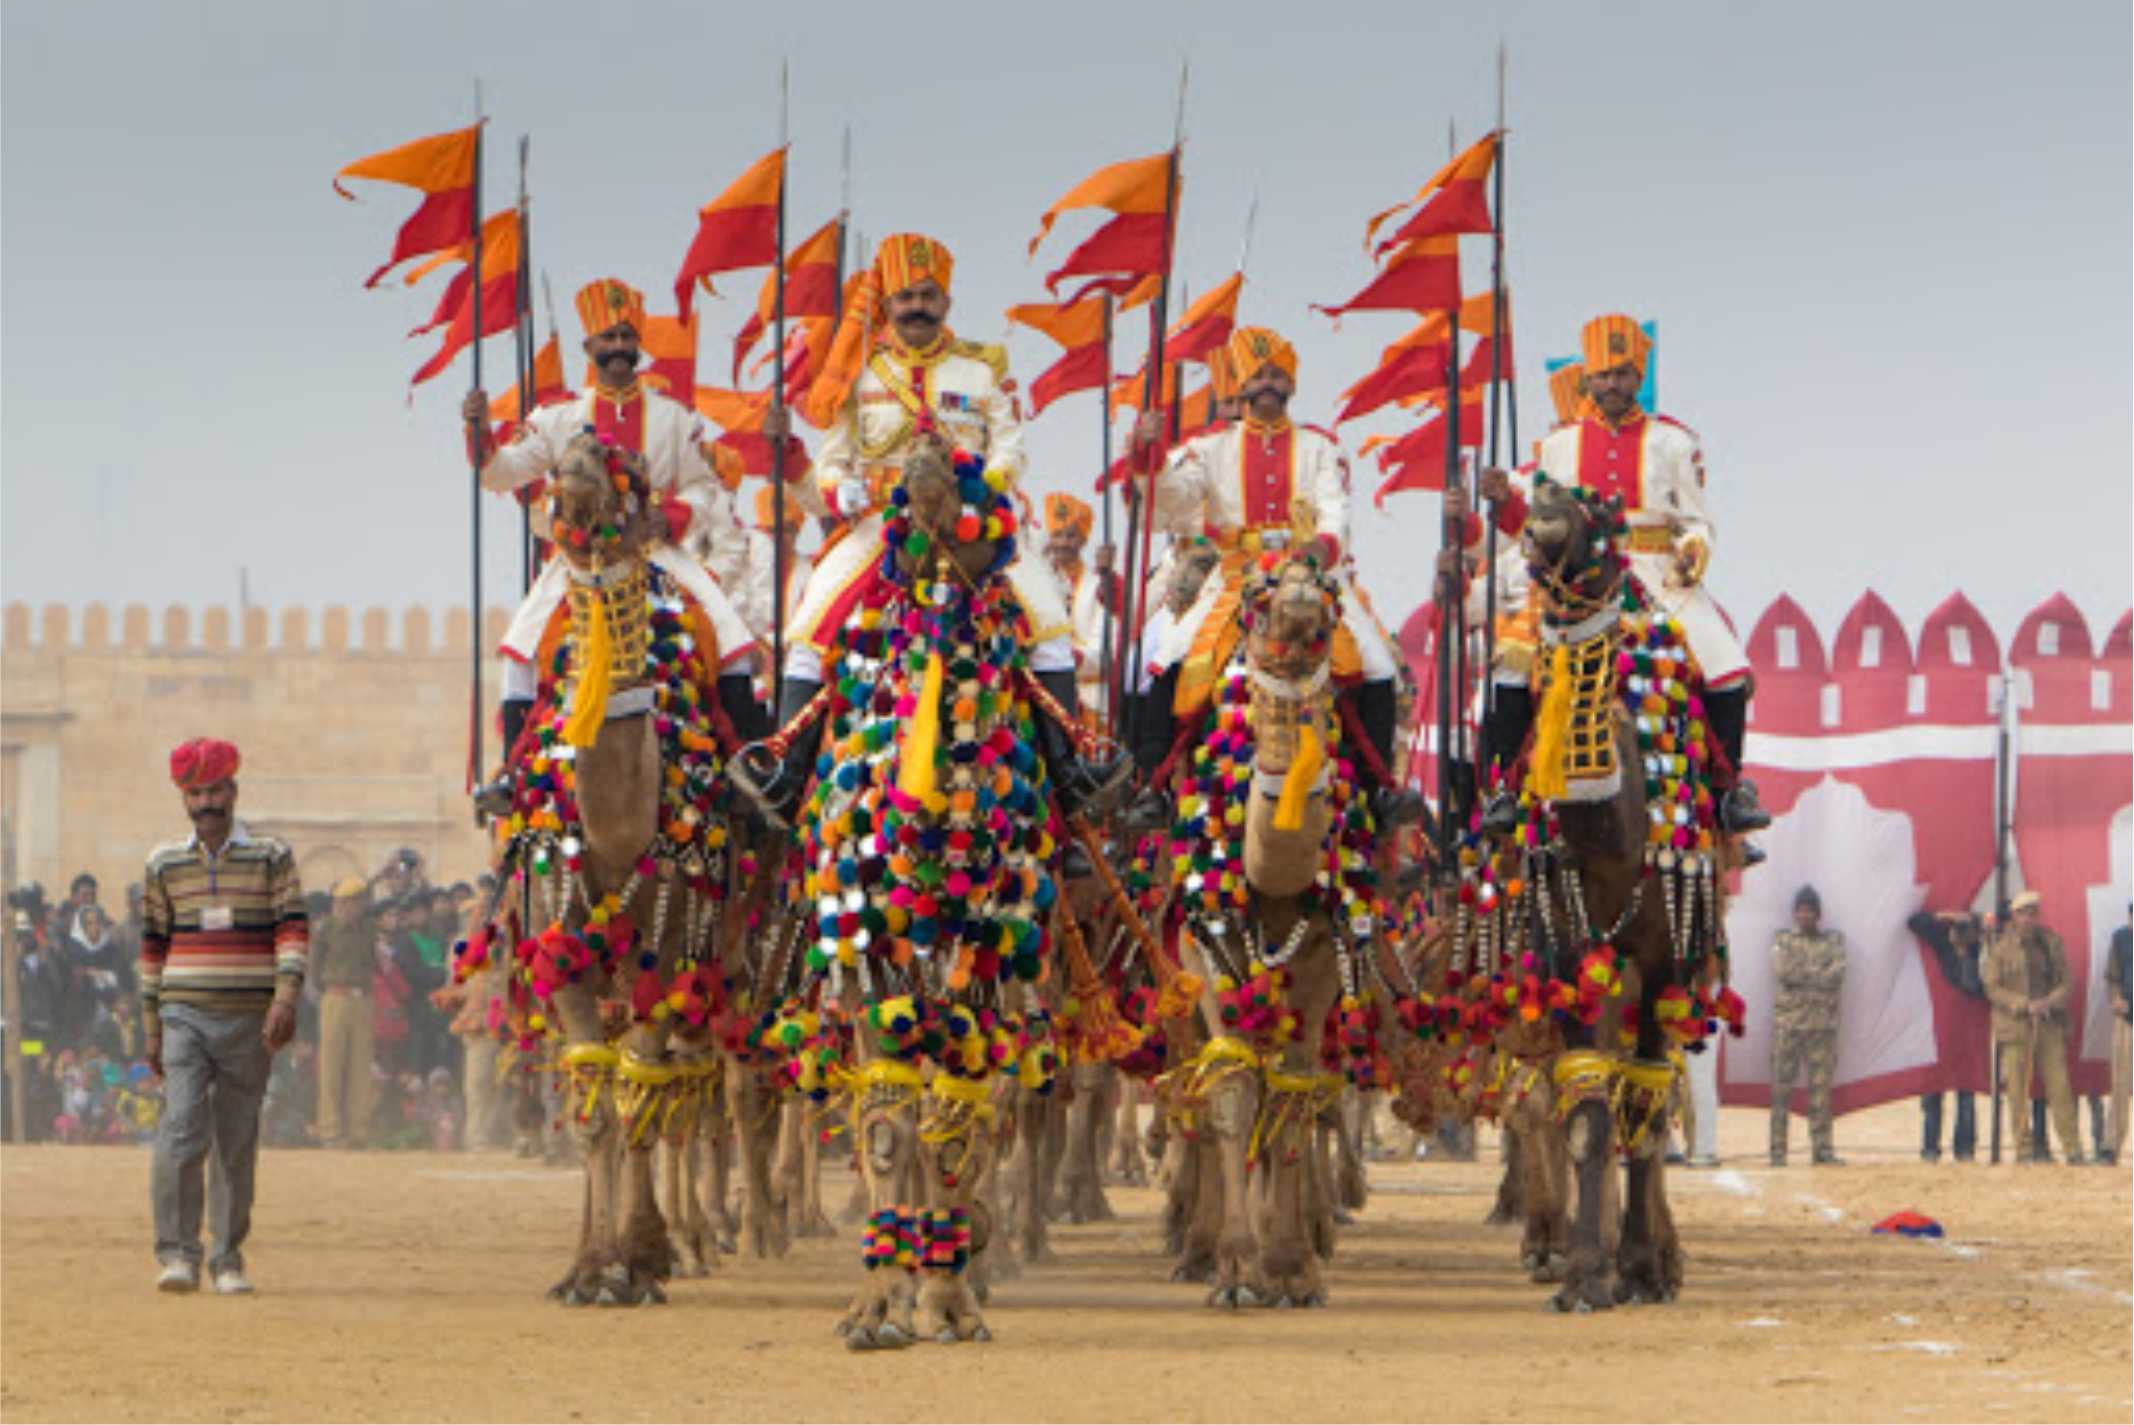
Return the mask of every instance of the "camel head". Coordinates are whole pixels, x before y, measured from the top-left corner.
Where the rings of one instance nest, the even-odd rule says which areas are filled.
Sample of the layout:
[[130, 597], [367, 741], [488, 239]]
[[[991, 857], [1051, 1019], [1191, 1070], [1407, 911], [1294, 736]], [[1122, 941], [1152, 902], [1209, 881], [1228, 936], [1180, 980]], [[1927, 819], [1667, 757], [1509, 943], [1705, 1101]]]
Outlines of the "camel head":
[[1243, 600], [1247, 653], [1254, 668], [1292, 679], [1308, 674], [1324, 665], [1331, 653], [1331, 640], [1339, 619], [1337, 587], [1330, 575], [1322, 573], [1314, 562], [1300, 555], [1289, 555], [1260, 570], [1249, 583]]
[[915, 439], [903, 462], [899, 506], [917, 540], [906, 539], [898, 548], [898, 566], [909, 576], [932, 570], [942, 554], [973, 585], [1002, 562], [1001, 553], [1013, 545], [1003, 537], [987, 537], [988, 515], [997, 498], [978, 462], [962, 456], [938, 435], [926, 434]]
[[649, 484], [643, 461], [638, 455], [603, 443], [589, 430], [572, 438], [557, 466], [549, 507], [552, 537], [563, 558], [580, 572], [637, 559], [654, 540], [658, 516], [649, 497]]
[[1599, 501], [1573, 487], [1545, 479], [1537, 480], [1522, 539], [1530, 572], [1535, 582], [1557, 606], [1591, 603], [1612, 591], [1624, 565], [1615, 543], [1621, 524], [1621, 504], [1616, 496]]

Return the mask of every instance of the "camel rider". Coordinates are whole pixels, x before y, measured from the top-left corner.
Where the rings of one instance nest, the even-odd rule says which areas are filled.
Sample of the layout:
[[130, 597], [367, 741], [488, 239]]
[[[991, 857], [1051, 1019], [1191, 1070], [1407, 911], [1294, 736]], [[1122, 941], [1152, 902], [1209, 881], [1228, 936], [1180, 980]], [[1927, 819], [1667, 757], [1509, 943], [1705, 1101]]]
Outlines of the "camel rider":
[[[1188, 440], [1172, 451], [1155, 481], [1153, 528], [1176, 534], [1207, 533], [1222, 552], [1221, 578], [1207, 580], [1192, 608], [1179, 618], [1170, 646], [1187, 651], [1163, 670], [1136, 726], [1135, 751], [1144, 764], [1167, 756], [1178, 716], [1197, 716], [1208, 704], [1237, 636], [1237, 604], [1248, 569], [1259, 552], [1288, 544], [1300, 511], [1308, 512], [1321, 563], [1343, 580], [1342, 625], [1334, 638], [1333, 673], [1352, 688], [1353, 707], [1371, 747], [1356, 759], [1381, 829], [1416, 820], [1424, 811], [1420, 794], [1391, 784], [1399, 655], [1340, 575], [1341, 553], [1349, 541], [1349, 493], [1346, 461], [1332, 437], [1291, 423], [1287, 410], [1295, 389], [1297, 358], [1292, 345], [1271, 330], [1246, 326], [1234, 331], [1225, 349], [1243, 407], [1238, 420]], [[1168, 819], [1168, 804], [1160, 789], [1152, 788], [1136, 806], [1132, 822], [1145, 828]], [[1161, 438], [1160, 414], [1144, 413], [1135, 435], [1142, 459]], [[1382, 782], [1372, 768], [1372, 752], [1389, 778]]]
[[1043, 497], [1044, 556], [1068, 601], [1072, 639], [1077, 658], [1077, 677], [1081, 715], [1088, 720], [1101, 719], [1104, 709], [1103, 667], [1104, 603], [1100, 588], [1111, 576], [1108, 562], [1101, 554], [1095, 572], [1085, 566], [1083, 555], [1093, 529], [1094, 515], [1088, 504], [1065, 492], [1050, 492]]
[[[1704, 582], [1714, 537], [1705, 502], [1703, 457], [1694, 431], [1667, 416], [1645, 413], [1638, 401], [1651, 341], [1631, 317], [1610, 313], [1588, 322], [1581, 333], [1586, 398], [1576, 419], [1554, 429], [1541, 443], [1537, 468], [1555, 482], [1623, 500], [1630, 568], [1654, 604], [1678, 622], [1704, 677], [1707, 717], [1736, 780], [1720, 799], [1722, 829], [1739, 835], [1770, 824], [1753, 784], [1740, 776], [1747, 707], [1753, 683], [1747, 652], [1722, 617]], [[1500, 469], [1482, 474], [1482, 497], [1500, 502], [1500, 526], [1512, 532], [1524, 527], [1527, 493]], [[1484, 822], [1490, 830], [1509, 830], [1517, 818], [1516, 800], [1506, 791], [1493, 798]], [[1523, 723], [1498, 729], [1492, 744], [1518, 748], [1528, 732]]]
[[[696, 412], [643, 385], [637, 377], [645, 315], [642, 294], [615, 278], [591, 282], [576, 298], [595, 379], [580, 397], [533, 410], [507, 443], [497, 448], [487, 428], [488, 396], [477, 388], [466, 397], [463, 415], [479, 441], [480, 483], [488, 491], [511, 491], [549, 477], [572, 439], [586, 430], [643, 458], [651, 496], [666, 518], [669, 540], [652, 548], [650, 559], [696, 602], [710, 621], [719, 643], [721, 706], [742, 736], [753, 735], [758, 717], [748, 674], [754, 636], [721, 587], [739, 588], [746, 569], [747, 545], [727, 490], [712, 472], [703, 453], [704, 429]], [[568, 564], [552, 555], [526, 596], [502, 639], [503, 665], [501, 716], [506, 772], [476, 790], [476, 806], [495, 815], [510, 808], [509, 759], [536, 695], [540, 672], [534, 661], [548, 623], [565, 596], [570, 580]], [[709, 552], [704, 564], [682, 551], [685, 541]], [[545, 512], [535, 506], [536, 533], [545, 535]]]
[[[853, 291], [840, 331], [802, 407], [803, 416], [827, 429], [813, 467], [825, 504], [845, 524], [824, 547], [789, 626], [779, 726], [788, 725], [819, 690], [858, 600], [882, 557], [883, 511], [901, 475], [903, 460], [918, 435], [934, 434], [1020, 481], [1025, 464], [1020, 423], [1002, 348], [959, 340], [947, 326], [953, 258], [941, 243], [915, 233], [886, 238]], [[1038, 683], [1070, 718], [1077, 703], [1075, 654], [1067, 608], [1045, 560], [1019, 556], [1006, 572], [1028, 623], [1027, 662]], [[1044, 715], [1037, 718], [1039, 747], [1066, 810], [1073, 811], [1126, 776], [1124, 762], [1107, 768], [1084, 765], [1074, 756], [1069, 731]], [[740, 777], [771, 813], [782, 818], [799, 802], [813, 758], [813, 740], [796, 736], [777, 775], [765, 785]]]

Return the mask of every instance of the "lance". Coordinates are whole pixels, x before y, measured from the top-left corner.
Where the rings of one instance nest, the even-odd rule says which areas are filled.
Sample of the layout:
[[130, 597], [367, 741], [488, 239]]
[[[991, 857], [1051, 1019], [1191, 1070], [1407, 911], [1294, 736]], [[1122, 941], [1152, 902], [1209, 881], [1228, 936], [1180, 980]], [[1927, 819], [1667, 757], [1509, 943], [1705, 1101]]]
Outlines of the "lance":
[[[1488, 448], [1488, 466], [1501, 469], [1499, 439], [1506, 382], [1503, 361], [1506, 337], [1507, 309], [1503, 270], [1504, 260], [1505, 100], [1506, 48], [1501, 38], [1497, 55], [1497, 145], [1493, 175], [1492, 250], [1492, 350]], [[1496, 573], [1499, 503], [1492, 500], [1485, 515], [1485, 605], [1482, 670], [1483, 724], [1485, 732], [1491, 727], [1495, 701], [1494, 666], [1496, 638]], [[1479, 784], [1482, 774], [1482, 749], [1478, 746], [1476, 775]]]
[[[1162, 256], [1158, 287], [1151, 308], [1149, 353], [1145, 365], [1141, 412], [1145, 416], [1157, 408], [1162, 398], [1163, 348], [1166, 331], [1170, 280], [1175, 251], [1175, 233], [1180, 154], [1182, 149], [1184, 115], [1189, 76], [1189, 62], [1182, 58], [1174, 121], [1174, 142], [1167, 159]], [[1153, 506], [1156, 481], [1164, 463], [1161, 457], [1150, 462], [1144, 497], [1129, 514], [1129, 544], [1135, 543], [1135, 521], [1139, 524], [1139, 581], [1127, 632], [1132, 638], [1132, 659], [1125, 665], [1130, 670], [1142, 666], [1143, 632], [1147, 611], [1147, 579], [1153, 532]]]
[[[1997, 728], [1994, 828], [1994, 914], [1995, 934], [2003, 933], [2009, 912], [2007, 855], [2010, 759], [2009, 719], [2012, 701], [2009, 696], [2009, 674], [2001, 674], [1996, 712]], [[1990, 1162], [1997, 1164], [2001, 1161], [2002, 1135], [2002, 1045], [1997, 1034], [1993, 1045]], [[2007, 1104], [2010, 1114], [2028, 1114], [2029, 1083], [2026, 1079], [2021, 1092]]]
[[[1464, 659], [1456, 658], [1455, 641], [1463, 617], [1457, 606], [1461, 586], [1456, 563], [1441, 572], [1438, 583], [1437, 719], [1438, 737], [1439, 842], [1443, 865], [1449, 867], [1454, 833], [1452, 778], [1454, 765], [1453, 728], [1457, 717], [1455, 683], [1464, 681]], [[1457, 557], [1461, 545], [1459, 525], [1450, 512], [1461, 490], [1460, 449], [1460, 409], [1458, 317], [1457, 309], [1447, 312], [1447, 385], [1445, 493], [1441, 526], [1441, 552]]]
[[[532, 292], [528, 174], [530, 136], [522, 134], [518, 145], [519, 173], [518, 204], [520, 251], [516, 282], [516, 306], [514, 332], [518, 390], [517, 417], [523, 427], [534, 405], [536, 335], [532, 304]], [[521, 505], [520, 554], [523, 593], [531, 588], [534, 576], [534, 548], [530, 506]]]
[[[1114, 297], [1108, 287], [1102, 293], [1102, 335], [1104, 350], [1103, 378], [1099, 385], [1100, 439], [1100, 473], [1098, 483], [1102, 498], [1101, 531], [1102, 548], [1113, 549], [1113, 494], [1109, 477], [1112, 464], [1111, 358]], [[1100, 687], [1104, 688], [1108, 731], [1115, 732], [1121, 728], [1119, 701], [1122, 687], [1114, 680], [1119, 666], [1112, 647], [1115, 619], [1114, 607], [1123, 591], [1123, 585], [1109, 582], [1119, 576], [1112, 570], [1101, 573], [1099, 592], [1103, 620], [1099, 654], [1100, 664]]]
[[[472, 788], [482, 773], [482, 588], [481, 571], [482, 497], [481, 474], [486, 412], [468, 423], [471, 474], [470, 485], [470, 684], [468, 788]], [[482, 140], [485, 123], [479, 79], [473, 86], [476, 116], [469, 240], [470, 244], [471, 392], [482, 389]]]
[[[774, 351], [771, 408], [774, 432], [771, 443], [774, 464], [770, 476], [772, 496], [773, 611], [771, 697], [774, 717], [782, 704], [787, 565], [785, 531], [786, 498], [785, 475], [787, 451], [785, 379], [786, 224], [787, 220], [786, 175], [781, 167], [776, 216], [773, 329]], [[788, 61], [781, 57], [779, 99], [779, 142], [781, 150], [789, 148]]]

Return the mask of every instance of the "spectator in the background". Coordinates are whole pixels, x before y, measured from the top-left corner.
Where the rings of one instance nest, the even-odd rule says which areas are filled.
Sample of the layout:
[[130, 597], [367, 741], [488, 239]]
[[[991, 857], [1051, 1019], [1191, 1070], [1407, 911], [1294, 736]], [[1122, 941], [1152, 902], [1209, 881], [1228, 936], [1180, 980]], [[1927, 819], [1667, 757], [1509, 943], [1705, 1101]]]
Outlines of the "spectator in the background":
[[70, 884], [67, 906], [70, 915], [93, 906], [99, 906], [99, 883], [94, 875], [85, 871], [77, 875]]
[[336, 885], [317, 949], [314, 976], [322, 988], [319, 1012], [316, 1133], [323, 1147], [334, 1148], [360, 1146], [369, 1140], [374, 1102], [372, 1074], [374, 1030], [372, 996], [377, 963], [378, 928], [370, 911], [367, 883], [352, 876]]
[[[1969, 998], [1986, 999], [1980, 968], [1985, 933], [1978, 916], [1949, 912], [1937, 916], [1919, 912], [1908, 919], [1908, 928], [1933, 951], [1938, 972], [1952, 988]], [[1974, 1092], [1955, 1089], [1955, 1112], [1950, 1144], [1954, 1158], [1961, 1163], [1974, 1161], [1977, 1133]], [[1939, 1091], [1921, 1095], [1923, 1161], [1938, 1162], [1941, 1156], [1943, 1096]]]
[[126, 1052], [117, 1017], [118, 1006], [134, 999], [137, 975], [113, 933], [100, 906], [92, 902], [76, 908], [59, 954], [55, 956], [64, 984], [61, 1034], [68, 1049], [95, 1049], [116, 1060]]
[[2098, 1159], [2107, 1165], [2115, 1165], [2124, 1150], [2129, 1130], [2130, 1079], [2134, 1079], [2134, 962], [2134, 913], [2134, 903], [2129, 903], [2129, 920], [2114, 930], [2109, 943], [2105, 981], [2113, 1012], [2111, 1066], [2111, 1107], [2107, 1134], [2098, 1146]]
[[2067, 1030], [2070, 972], [2061, 938], [2041, 923], [2039, 894], [2026, 890], [2011, 901], [2012, 921], [1998, 930], [1985, 955], [1983, 981], [1994, 1012], [1994, 1034], [2000, 1053], [2003, 1093], [2014, 1121], [2017, 1161], [2051, 1162], [2049, 1148], [2041, 1137], [2033, 1144], [2031, 1116], [2024, 1112], [2034, 1071], [2042, 1080], [2065, 1160], [2072, 1166], [2084, 1161], [2079, 1139], [2076, 1108], [2069, 1078]]
[[17, 908], [11, 914], [11, 928], [16, 942], [18, 1003], [8, 1007], [17, 1018], [21, 1062], [10, 1068], [23, 1074], [24, 1141], [42, 1141], [50, 1136], [59, 1108], [54, 1064], [60, 1049], [61, 1022], [65, 1004], [65, 982], [53, 953], [45, 947], [38, 931], [37, 909]]
[[415, 992], [405, 964], [414, 954], [405, 941], [403, 905], [391, 900], [378, 908], [375, 918], [371, 988], [373, 1061], [389, 1079], [411, 1067], [409, 1005]]

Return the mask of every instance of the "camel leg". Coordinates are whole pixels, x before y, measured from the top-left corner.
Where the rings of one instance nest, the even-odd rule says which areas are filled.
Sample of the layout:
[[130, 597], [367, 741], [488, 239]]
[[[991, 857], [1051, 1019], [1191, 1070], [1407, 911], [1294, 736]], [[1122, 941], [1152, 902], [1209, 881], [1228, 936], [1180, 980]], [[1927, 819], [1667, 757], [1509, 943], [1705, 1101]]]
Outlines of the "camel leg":
[[1340, 1151], [1338, 1184], [1340, 1205], [1351, 1212], [1363, 1211], [1368, 1199], [1368, 1185], [1365, 1167], [1367, 1130], [1372, 1116], [1370, 1101], [1362, 1091], [1352, 1086], [1344, 1090], [1339, 1110], [1336, 1144]]
[[866, 1088], [858, 1109], [855, 1137], [862, 1183], [867, 1195], [867, 1226], [863, 1234], [864, 1279], [836, 1330], [853, 1350], [905, 1347], [918, 1339], [912, 1316], [915, 1293], [914, 1273], [925, 1243], [916, 1236], [923, 1229], [909, 1196], [911, 1170], [918, 1160], [918, 1130], [914, 1099], [891, 1088]]
[[1608, 1200], [1611, 1196], [1613, 1119], [1606, 1101], [1590, 1099], [1575, 1104], [1564, 1125], [1566, 1152], [1575, 1181], [1576, 1205], [1570, 1226], [1570, 1246], [1563, 1284], [1552, 1301], [1558, 1310], [1585, 1312], [1614, 1306], [1613, 1266], [1608, 1241]]
[[727, 1098], [739, 1130], [740, 1146], [739, 1163], [742, 1179], [739, 1236], [742, 1255], [758, 1259], [783, 1256], [789, 1244], [777, 1215], [770, 1166], [776, 1140], [779, 1111], [778, 1091], [750, 1066], [730, 1061], [726, 1067]]
[[557, 991], [551, 1006], [571, 1049], [584, 1056], [565, 1083], [565, 1117], [569, 1132], [581, 1148], [585, 1178], [579, 1243], [568, 1271], [548, 1292], [552, 1298], [574, 1306], [598, 1301], [607, 1271], [617, 1263], [616, 1222], [620, 1137], [614, 1105], [615, 1065], [602, 1034], [598, 1009], [591, 988], [573, 985]]
[[798, 1235], [809, 1237], [832, 1237], [837, 1235], [823, 1208], [821, 1182], [823, 1147], [821, 1135], [810, 1114], [803, 1117], [801, 1196]]
[[789, 1240], [798, 1235], [804, 1154], [801, 1142], [806, 1110], [805, 1100], [792, 1093], [780, 1093], [777, 1126], [770, 1177], [772, 1196], [771, 1214], [777, 1224], [778, 1232]]
[[[1260, 1304], [1264, 1299], [1257, 1282], [1247, 1279], [1257, 1268], [1257, 1249], [1249, 1189], [1251, 1172], [1246, 1155], [1260, 1105], [1260, 1081], [1255, 1073], [1241, 1072], [1224, 1075], [1205, 1092], [1203, 1133], [1212, 1135], [1211, 1151], [1219, 1178], [1220, 1222], [1215, 1248], [1215, 1286], [1208, 1299], [1210, 1305], [1233, 1308]], [[1206, 1176], [1209, 1164], [1202, 1164], [1202, 1174]]]
[[736, 1144], [723, 1064], [713, 1061], [703, 1085], [702, 1102], [692, 1149], [698, 1200], [719, 1252], [731, 1254], [738, 1249], [738, 1224], [730, 1200]]
[[1249, 1187], [1252, 1225], [1257, 1242], [1255, 1284], [1266, 1304], [1280, 1307], [1324, 1305], [1325, 1297], [1315, 1254], [1315, 1197], [1324, 1162], [1314, 1143], [1318, 1125], [1309, 1110], [1308, 1092], [1269, 1090], [1260, 1116], [1263, 1122], [1259, 1159], [1253, 1164]]
[[1061, 1178], [1061, 1168], [1067, 1157], [1069, 1114], [1069, 1104], [1063, 1101], [1064, 1096], [1057, 1092], [1042, 1099], [1044, 1109], [1038, 1116], [1043, 1129], [1040, 1148], [1038, 1187], [1039, 1203], [1048, 1221], [1059, 1220], [1067, 1215], [1066, 1199]]
[[1617, 1300], [1661, 1304], [1673, 1299], [1681, 1283], [1680, 1251], [1665, 1198], [1663, 1154], [1669, 1131], [1665, 1090], [1659, 1092], [1656, 1107], [1652, 1090], [1633, 1089], [1628, 1107], [1634, 1115], [1651, 1106], [1656, 1109], [1641, 1134], [1635, 1132], [1627, 1167], [1621, 1235], [1617, 1253]]
[[677, 1240], [684, 1274], [706, 1276], [716, 1267], [717, 1247], [710, 1217], [706, 1211], [702, 1171], [706, 1158], [702, 1141], [709, 1127], [704, 1100], [718, 1066], [701, 1046], [693, 1046], [677, 1058], [685, 1076], [676, 1085], [684, 1100], [661, 1136], [658, 1159], [664, 1194], [661, 1208]]
[[928, 1093], [924, 1110], [926, 1127], [920, 1134], [919, 1158], [927, 1205], [922, 1266], [917, 1287], [916, 1317], [919, 1336], [946, 1344], [991, 1340], [968, 1269], [980, 1262], [991, 1238], [992, 1216], [975, 1192], [995, 1154], [996, 1135], [977, 1105]]
[[1485, 1225], [1493, 1226], [1506, 1225], [1521, 1219], [1523, 1212], [1523, 1193], [1525, 1169], [1526, 1131], [1523, 1125], [1515, 1124], [1515, 1114], [1507, 1113], [1503, 1121], [1502, 1139], [1504, 1167], [1493, 1206], [1485, 1219]]
[[1009, 1170], [1002, 1175], [1012, 1181], [1013, 1217], [1004, 1219], [1013, 1223], [1018, 1251], [1023, 1262], [1032, 1265], [1057, 1263], [1057, 1257], [1050, 1245], [1048, 1226], [1043, 1208], [1046, 1150], [1050, 1099], [1031, 1095], [1022, 1097], [1016, 1115], [1014, 1152]]
[[1148, 1181], [1148, 1163], [1141, 1140], [1139, 1084], [1114, 1070], [1113, 1078], [1117, 1088], [1118, 1100], [1109, 1161], [1110, 1170], [1117, 1181], [1128, 1186], [1145, 1186]]
[[1079, 1224], [1111, 1220], [1116, 1217], [1103, 1190], [1100, 1173], [1101, 1153], [1099, 1145], [1100, 1130], [1107, 1116], [1107, 1080], [1116, 1073], [1108, 1065], [1084, 1064], [1074, 1068], [1076, 1096], [1067, 1113], [1066, 1157], [1061, 1169], [1068, 1221]]

